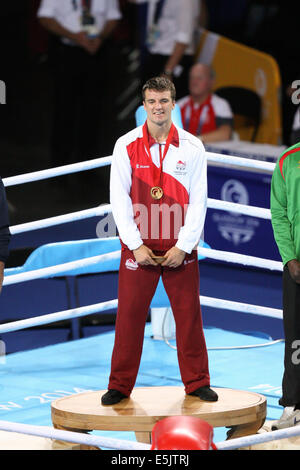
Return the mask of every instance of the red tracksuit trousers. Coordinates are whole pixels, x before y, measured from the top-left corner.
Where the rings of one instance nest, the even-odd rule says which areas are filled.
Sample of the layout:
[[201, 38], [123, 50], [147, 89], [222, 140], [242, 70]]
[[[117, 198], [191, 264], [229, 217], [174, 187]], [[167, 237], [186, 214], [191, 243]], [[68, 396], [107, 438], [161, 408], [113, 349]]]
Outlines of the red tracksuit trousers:
[[116, 323], [115, 338], [108, 389], [115, 389], [129, 397], [135, 383], [139, 368], [143, 345], [145, 324], [150, 305], [160, 277], [161, 276], [167, 294], [169, 298], [176, 326], [176, 339], [178, 360], [182, 380], [186, 393], [191, 393], [199, 387], [210, 385], [207, 350], [203, 330], [202, 320], [199, 297], [199, 270], [197, 256], [197, 251], [193, 251], [178, 268], [171, 268], [159, 266], [143, 266], [135, 264], [133, 252], [123, 248], [121, 258], [119, 274], [118, 309]]

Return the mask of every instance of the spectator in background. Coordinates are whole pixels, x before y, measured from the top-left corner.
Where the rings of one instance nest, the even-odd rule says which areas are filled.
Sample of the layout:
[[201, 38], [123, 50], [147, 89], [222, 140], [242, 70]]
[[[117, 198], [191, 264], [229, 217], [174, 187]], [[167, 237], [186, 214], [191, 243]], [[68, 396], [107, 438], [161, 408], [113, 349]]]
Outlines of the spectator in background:
[[8, 208], [5, 190], [3, 183], [0, 177], [0, 292], [1, 292], [4, 276], [4, 272], [5, 264], [9, 254], [9, 244], [11, 236], [9, 228], [9, 223]]
[[214, 73], [211, 66], [203, 64], [197, 63], [190, 68], [189, 79], [189, 90], [190, 94], [181, 99], [177, 103], [181, 110], [182, 120], [184, 129], [200, 138], [203, 143], [207, 143], [221, 141], [226, 141], [231, 139], [233, 127], [233, 115], [229, 103], [224, 99], [212, 93], [214, 78]]
[[[43, 27], [59, 39], [52, 62], [54, 78], [54, 115], [51, 146], [51, 166], [58, 166], [76, 161], [81, 161], [98, 155], [100, 141], [105, 135], [105, 130], [101, 133], [101, 129], [107, 120], [104, 113], [105, 105], [105, 88], [109, 86], [109, 58], [107, 54], [107, 41], [121, 16], [118, 0], [42, 0], [37, 15]], [[103, 121], [99, 122], [102, 114]]]
[[178, 99], [187, 93], [188, 87], [188, 71], [194, 61], [195, 47], [195, 34], [200, 24], [201, 19], [205, 17], [204, 13], [205, 5], [203, 1], [197, 0], [157, 0], [148, 0], [147, 4], [147, 18], [145, 27], [146, 31], [145, 44], [146, 48], [142, 72], [142, 82], [154, 76], [163, 74], [173, 81], [176, 87]]

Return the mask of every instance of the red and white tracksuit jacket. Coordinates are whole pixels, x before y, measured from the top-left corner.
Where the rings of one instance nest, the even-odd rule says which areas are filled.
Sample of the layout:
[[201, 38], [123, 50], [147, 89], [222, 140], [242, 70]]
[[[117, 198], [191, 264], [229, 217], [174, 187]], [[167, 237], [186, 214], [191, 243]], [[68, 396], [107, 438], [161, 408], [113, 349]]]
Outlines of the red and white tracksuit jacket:
[[[199, 297], [199, 273], [196, 247], [199, 241], [205, 221], [207, 197], [207, 175], [205, 151], [200, 140], [182, 129], [175, 127], [173, 137], [164, 160], [161, 184], [165, 195], [159, 200], [154, 200], [151, 196], [150, 191], [153, 184], [153, 164], [159, 167], [160, 155], [164, 149], [164, 145], [156, 143], [149, 134], [146, 123], [118, 139], [114, 149], [111, 168], [110, 195], [113, 215], [118, 229], [122, 247], [122, 253], [119, 274], [118, 309], [115, 339], [109, 383], [108, 389], [116, 389], [129, 396], [134, 386], [141, 358], [145, 323], [151, 301], [161, 275], [172, 308], [176, 325], [176, 335], [179, 366], [186, 393], [190, 393], [201, 386], [209, 385], [208, 359], [203, 331]], [[137, 248], [144, 243], [157, 254], [162, 254], [175, 245], [187, 253], [183, 264], [176, 269], [160, 266], [141, 266], [136, 263], [132, 250]], [[143, 135], [148, 139], [151, 156], [151, 161], [144, 144]]]

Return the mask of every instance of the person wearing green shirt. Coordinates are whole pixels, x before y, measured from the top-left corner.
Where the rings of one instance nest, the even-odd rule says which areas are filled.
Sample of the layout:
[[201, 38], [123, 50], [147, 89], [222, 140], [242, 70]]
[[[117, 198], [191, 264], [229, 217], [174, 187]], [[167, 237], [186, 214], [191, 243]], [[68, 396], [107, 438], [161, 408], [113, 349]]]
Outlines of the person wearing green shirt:
[[283, 322], [285, 338], [284, 371], [282, 382], [282, 395], [278, 403], [284, 407], [282, 417], [272, 423], [272, 430], [286, 428], [300, 424], [300, 143], [297, 143], [283, 152], [279, 158], [273, 173], [271, 187], [271, 219], [274, 236], [283, 264], [283, 281], [282, 285], [283, 295]]

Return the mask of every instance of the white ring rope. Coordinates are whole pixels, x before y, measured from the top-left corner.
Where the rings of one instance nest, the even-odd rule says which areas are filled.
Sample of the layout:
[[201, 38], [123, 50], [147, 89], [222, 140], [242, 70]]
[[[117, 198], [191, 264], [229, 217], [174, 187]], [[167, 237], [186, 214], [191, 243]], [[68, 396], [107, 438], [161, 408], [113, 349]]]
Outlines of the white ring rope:
[[[52, 323], [59, 321], [75, 318], [116, 308], [118, 304], [118, 299], [108, 301], [82, 307], [67, 310], [39, 316], [15, 321], [0, 325], [0, 334]], [[221, 309], [231, 310], [246, 313], [250, 313], [268, 316], [269, 317], [282, 319], [282, 310], [237, 302], [220, 299], [212, 298], [204, 296], [200, 296], [200, 302], [202, 306], [215, 307]]]
[[12, 235], [40, 229], [65, 223], [73, 222], [96, 216], [101, 216], [107, 214], [111, 212], [111, 205], [107, 204], [80, 211], [78, 211], [62, 215], [48, 218], [26, 223], [15, 225], [10, 227], [10, 231]]
[[250, 206], [242, 204], [234, 203], [226, 201], [213, 199], [208, 197], [207, 202], [207, 207], [211, 209], [215, 209], [225, 211], [237, 212], [244, 215], [256, 217], [266, 219], [271, 219], [271, 213], [270, 209], [253, 206]]
[[65, 165], [57, 167], [19, 175], [3, 178], [3, 183], [5, 187], [37, 181], [47, 179], [58, 176], [66, 175], [66, 174], [78, 172], [97, 168], [110, 165], [111, 163], [111, 156], [107, 156], [109, 157], [104, 157], [86, 161], [72, 164]]
[[239, 438], [235, 438], [220, 442], [215, 444], [218, 450], [232, 450], [236, 449], [266, 442], [299, 436], [300, 434], [300, 426], [295, 426], [290, 428], [256, 434], [243, 437]]
[[278, 271], [282, 271], [283, 269], [282, 263], [278, 261], [271, 260], [230, 252], [218, 250], [202, 247], [198, 247], [198, 253], [203, 256], [209, 258], [221, 261], [230, 262], [244, 265], [245, 266], [249, 266], [256, 267]]
[[259, 315], [262, 315], [273, 318], [282, 319], [282, 310], [274, 308], [268, 307], [259, 306], [254, 304], [250, 304], [227, 300], [215, 298], [204, 296], [200, 296], [201, 304], [209, 307], [222, 309], [247, 313]]
[[151, 446], [145, 443], [115, 439], [87, 434], [76, 432], [61, 430], [46, 426], [40, 426], [4, 421], [0, 421], [0, 430], [25, 434], [57, 440], [99, 447], [121, 450], [150, 450]]
[[45, 314], [40, 316], [15, 321], [0, 325], [0, 334], [11, 332], [43, 325], [65, 320], [69, 320], [74, 318], [78, 318], [84, 316], [117, 308], [118, 299], [112, 300], [95, 304], [86, 306], [53, 313], [49, 314]]
[[[111, 156], [89, 160], [73, 164], [71, 164], [39, 171], [3, 178], [3, 183], [5, 187], [41, 180], [68, 174], [97, 168], [110, 165], [112, 158]], [[224, 163], [240, 167], [248, 167], [273, 172], [275, 167], [275, 163], [266, 162], [261, 160], [256, 160], [252, 159], [220, 154], [206, 151], [207, 161]]]
[[[97, 206], [93, 208], [57, 216], [26, 223], [15, 225], [10, 227], [11, 234], [16, 234], [44, 228], [70, 222], [81, 220], [92, 217], [105, 215], [112, 212], [110, 203], [105, 205]], [[219, 210], [236, 212], [245, 215], [271, 220], [271, 214], [269, 209], [259, 207], [251, 206], [208, 198], [207, 203], [207, 207]]]
[[3, 285], [9, 285], [27, 281], [32, 280], [45, 278], [52, 277], [58, 274], [64, 273], [66, 271], [76, 270], [76, 269], [93, 265], [98, 263], [102, 261], [103, 262], [108, 260], [119, 259], [122, 250], [120, 250], [113, 252], [91, 257], [73, 261], [49, 267], [42, 268], [17, 274], [11, 275], [4, 277]]
[[[97, 436], [76, 432], [61, 430], [46, 426], [40, 426], [4, 421], [0, 421], [0, 429], [3, 431], [19, 433], [56, 440], [93, 446], [101, 448], [107, 448], [119, 450], [151, 450], [151, 445], [149, 444], [133, 441], [128, 441]], [[215, 443], [217, 450], [232, 450], [272, 441], [299, 436], [300, 434], [300, 426], [296, 426], [289, 428], [241, 437]]]
[[228, 164], [240, 167], [247, 167], [262, 170], [269, 172], [273, 172], [275, 167], [275, 163], [259, 160], [248, 158], [234, 156], [226, 155], [221, 154], [212, 152], [206, 152], [208, 162], [215, 162]]
[[[3, 286], [4, 286], [41, 278], [48, 278], [64, 272], [69, 271], [99, 263], [98, 262], [119, 259], [121, 251], [119, 249], [118, 251], [73, 261], [49, 267], [42, 268], [12, 275], [7, 275], [4, 277]], [[198, 247], [198, 252], [199, 254], [212, 259], [240, 264], [246, 266], [250, 266], [279, 271], [283, 271], [282, 263], [276, 261], [239, 254], [206, 248], [202, 247]]]

